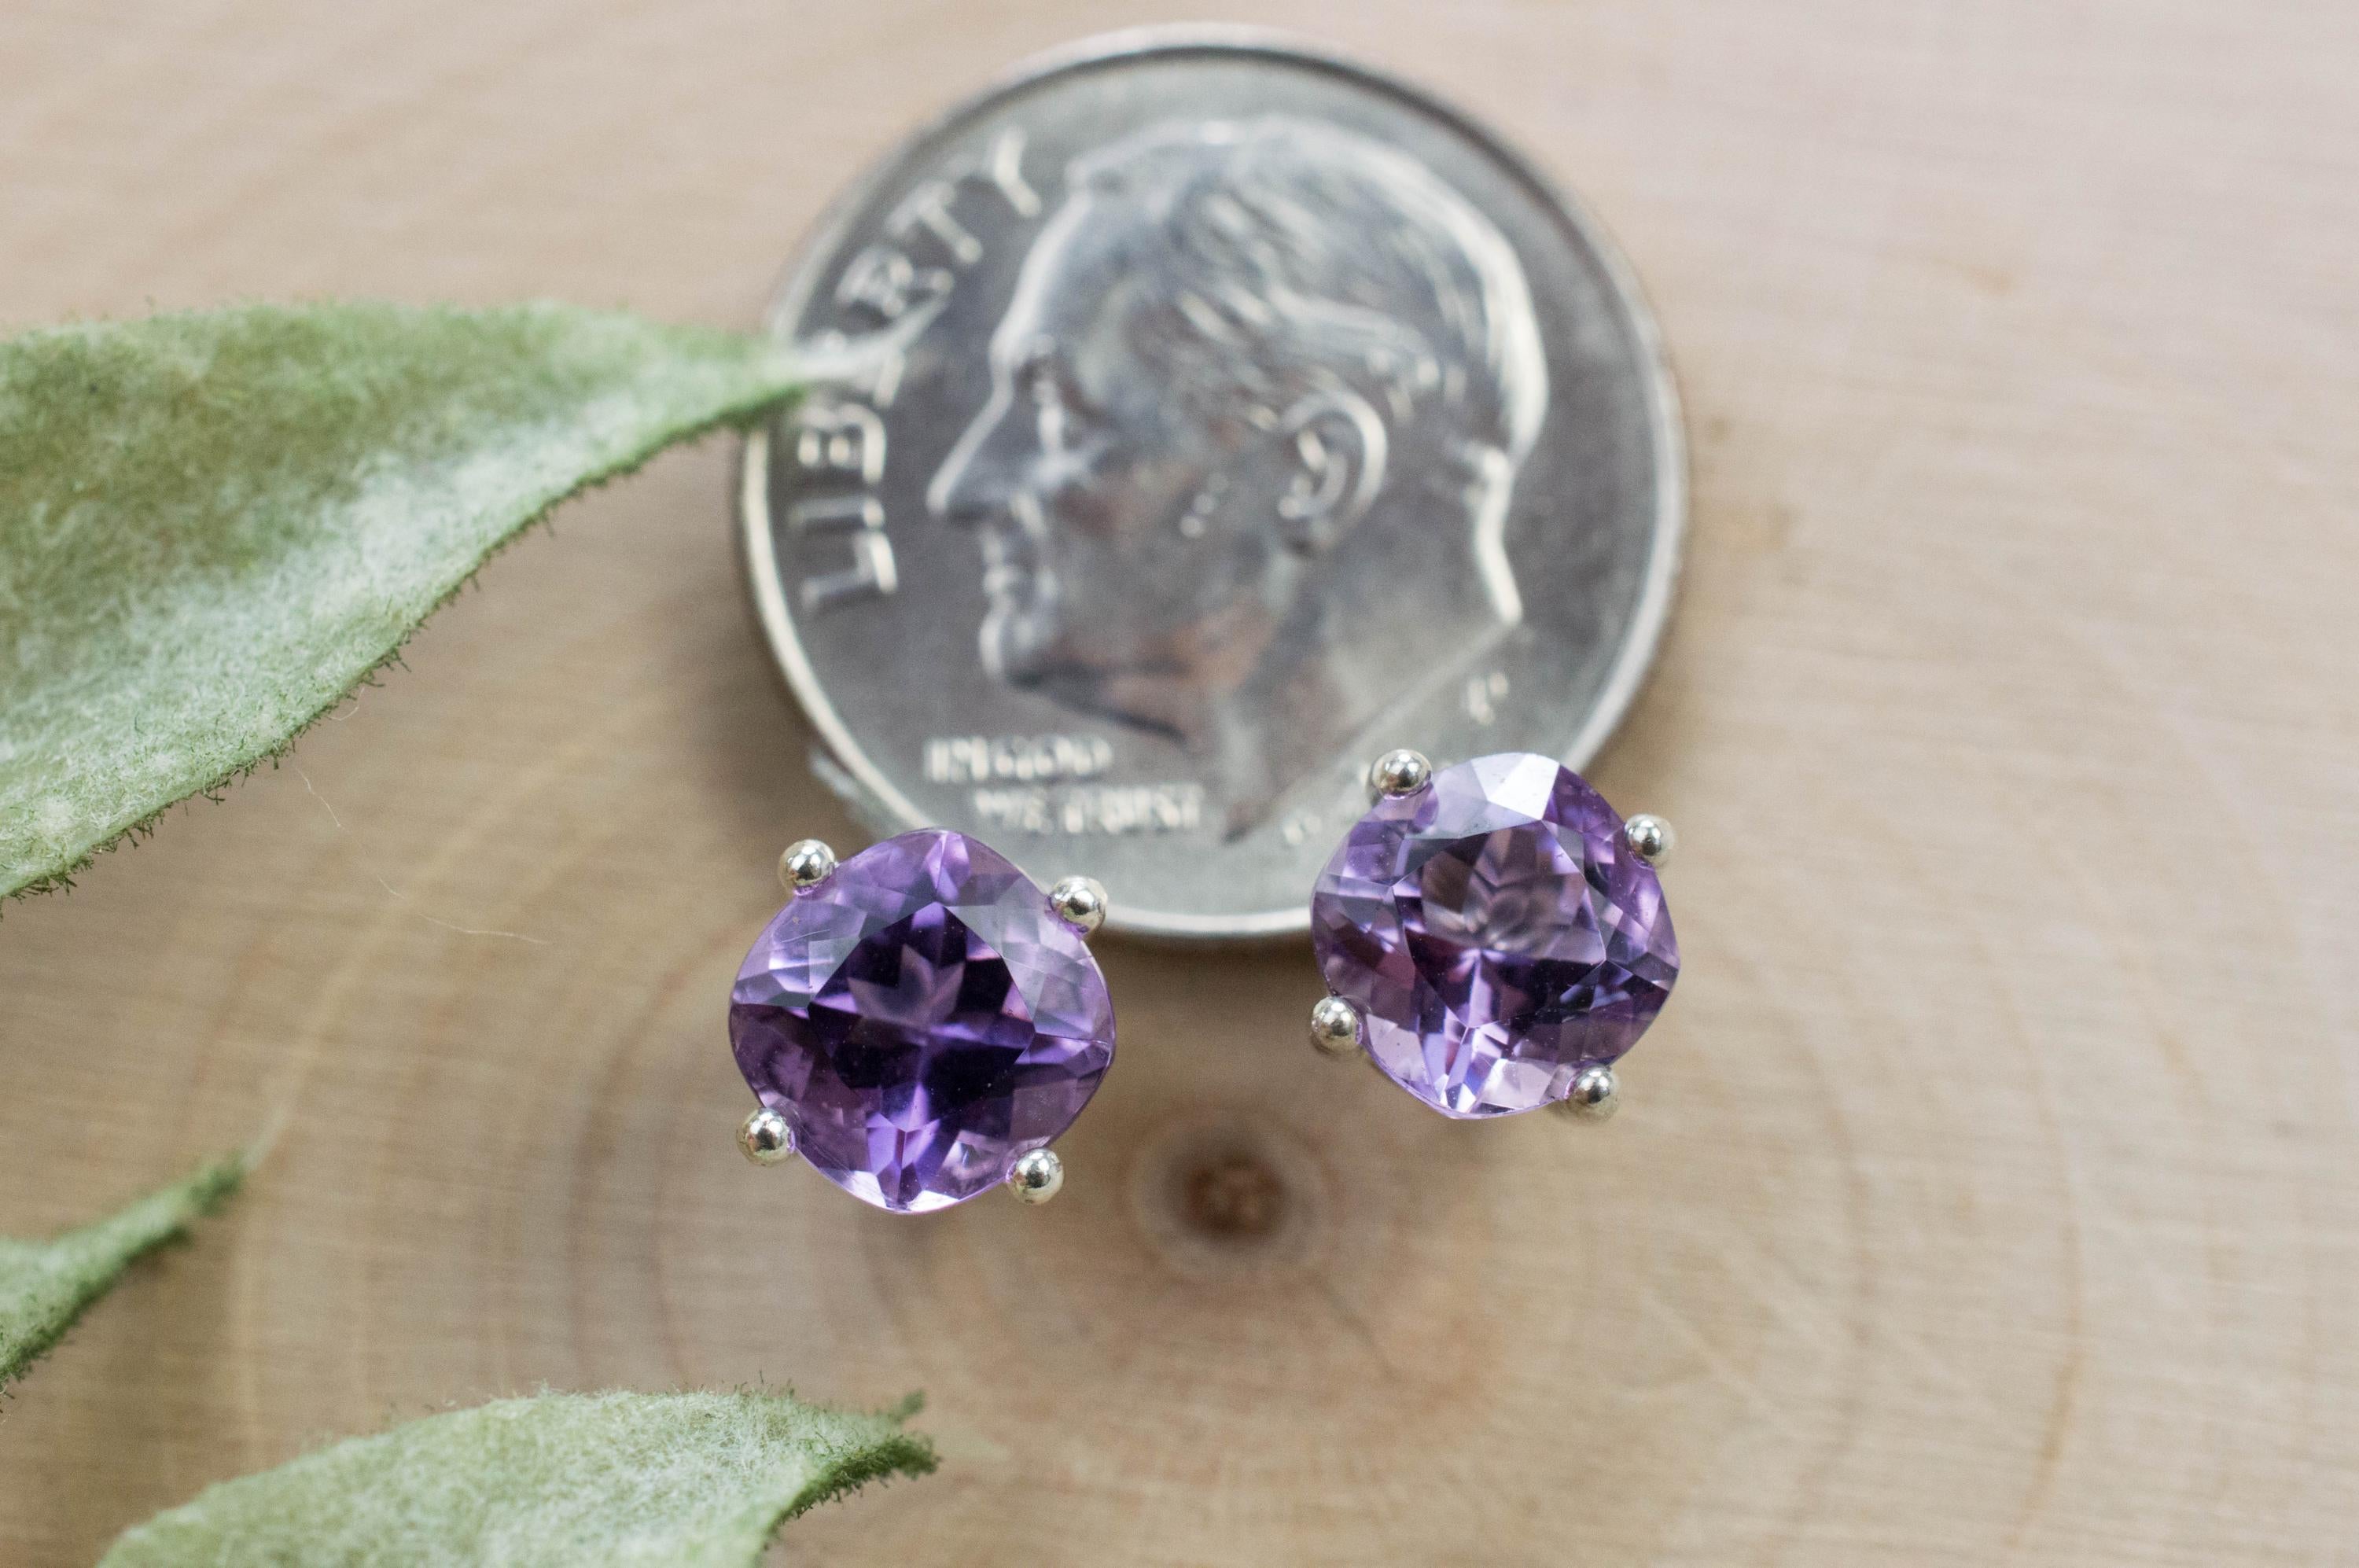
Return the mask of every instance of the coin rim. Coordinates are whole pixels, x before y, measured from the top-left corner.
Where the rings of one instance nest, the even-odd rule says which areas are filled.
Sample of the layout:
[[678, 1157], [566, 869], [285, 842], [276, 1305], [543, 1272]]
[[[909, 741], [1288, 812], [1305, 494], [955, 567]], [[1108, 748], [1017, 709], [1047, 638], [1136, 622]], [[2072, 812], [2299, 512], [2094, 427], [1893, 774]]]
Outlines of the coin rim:
[[[1647, 562], [1630, 625], [1591, 710], [1560, 759], [1576, 771], [1593, 758], [1627, 714], [1658, 653], [1679, 576], [1688, 518], [1689, 474], [1681, 402], [1658, 324], [1625, 255], [1582, 202], [1497, 136], [1432, 93], [1388, 71], [1270, 28], [1184, 26], [1129, 28], [1092, 37], [1026, 60], [903, 136], [832, 201], [804, 238], [764, 315], [765, 332], [778, 336], [800, 314], [839, 241], [875, 191], [908, 166], [910, 151], [1049, 78], [1144, 58], [1198, 55], [1256, 58], [1337, 77], [1399, 100], [1467, 138], [1554, 212], [1594, 259], [1631, 327], [1658, 452], [1658, 501]], [[786, 601], [774, 548], [768, 507], [769, 427], [751, 430], [743, 442], [738, 503], [741, 564], [756, 613], [780, 671], [834, 760], [880, 808], [908, 829], [932, 825], [856, 743], [807, 657]], [[1302, 904], [1243, 915], [1202, 915], [1138, 909], [1116, 899], [1103, 929], [1126, 934], [1203, 942], [1299, 935], [1310, 929], [1307, 888]]]

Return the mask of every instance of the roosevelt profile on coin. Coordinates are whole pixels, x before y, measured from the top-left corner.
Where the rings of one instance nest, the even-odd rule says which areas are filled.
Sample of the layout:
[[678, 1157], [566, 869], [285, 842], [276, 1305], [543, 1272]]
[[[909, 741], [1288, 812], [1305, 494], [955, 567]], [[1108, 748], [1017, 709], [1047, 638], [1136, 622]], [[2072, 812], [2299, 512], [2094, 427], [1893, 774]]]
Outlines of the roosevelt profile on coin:
[[1058, 205], [1033, 242], [991, 344], [993, 391], [930, 480], [929, 509], [980, 530], [987, 613], [979, 632], [984, 667], [996, 678], [1081, 711], [1169, 735], [1201, 757], [1236, 834], [1265, 820], [1292, 784], [1341, 757], [1372, 754], [1386, 717], [1470, 670], [1522, 616], [1502, 537], [1513, 485], [1548, 408], [1547, 370], [1529, 289], [1513, 248], [1492, 222], [1412, 158], [1334, 124], [1276, 116], [1154, 125], [1071, 160]]

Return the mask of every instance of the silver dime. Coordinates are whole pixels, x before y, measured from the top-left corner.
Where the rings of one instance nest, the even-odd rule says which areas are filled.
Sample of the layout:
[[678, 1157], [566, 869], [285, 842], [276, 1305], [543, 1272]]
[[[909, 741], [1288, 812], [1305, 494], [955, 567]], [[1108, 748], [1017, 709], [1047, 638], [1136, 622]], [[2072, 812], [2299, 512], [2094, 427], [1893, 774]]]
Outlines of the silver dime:
[[1122, 37], [1032, 70], [913, 137], [847, 195], [794, 268], [771, 318], [821, 368], [804, 404], [748, 441], [741, 506], [750, 583], [770, 642], [830, 751], [821, 768], [884, 832], [936, 822], [984, 837], [1042, 878], [1084, 870], [1108, 887], [1115, 929], [1217, 939], [1305, 930], [1310, 887], [1341, 832], [1367, 808], [1366, 766], [1397, 745], [1444, 760], [1519, 748], [1585, 762], [1621, 717], [1653, 653], [1670, 595], [1686, 504], [1679, 409], [1654, 328], [1622, 262], [1591, 221], [1480, 128], [1419, 93], [1362, 69], [1241, 35]]

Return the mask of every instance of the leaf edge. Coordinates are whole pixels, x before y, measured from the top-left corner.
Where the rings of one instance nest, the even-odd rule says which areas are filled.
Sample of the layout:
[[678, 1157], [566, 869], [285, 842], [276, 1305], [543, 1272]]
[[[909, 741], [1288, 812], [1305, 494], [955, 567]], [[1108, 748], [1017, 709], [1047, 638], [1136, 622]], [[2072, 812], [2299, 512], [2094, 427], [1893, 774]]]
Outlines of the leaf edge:
[[237, 1192], [255, 1166], [255, 1154], [243, 1150], [211, 1160], [183, 1178], [139, 1196], [112, 1214], [49, 1237], [49, 1245], [114, 1226], [128, 1228], [135, 1236], [110, 1265], [90, 1279], [65, 1312], [22, 1344], [10, 1365], [0, 1366], [0, 1396], [9, 1396], [33, 1365], [56, 1348], [93, 1305], [111, 1291], [133, 1264], [158, 1248], [185, 1236], [195, 1222], [216, 1212]]
[[[686, 446], [725, 429], [744, 434], [766, 416], [792, 406], [804, 393], [809, 380], [796, 372], [786, 346], [753, 336], [739, 340], [751, 348], [770, 350], [782, 370], [770, 383], [720, 403], [708, 416], [636, 444], [516, 523], [476, 556], [440, 595], [333, 696], [297, 723], [283, 737], [200, 785], [94, 840], [52, 868], [0, 890], [0, 915], [16, 902], [74, 888], [77, 877], [100, 857], [150, 837], [170, 812], [201, 798], [219, 804], [223, 790], [289, 756], [303, 736], [401, 662], [401, 652], [426, 624], [472, 587], [489, 562], [549, 521], [558, 510], [592, 490], [630, 476], [673, 447]], [[291, 307], [244, 304], [164, 314], [204, 317], [251, 310], [294, 309], [387, 301], [320, 299]], [[532, 299], [492, 310], [580, 309], [549, 299]], [[78, 321], [66, 325], [33, 328], [27, 334], [116, 324], [106, 321]], [[731, 335], [723, 329], [695, 328], [720, 336]], [[635, 312], [614, 310], [613, 316], [636, 316]], [[397, 310], [434, 309], [397, 305]]]

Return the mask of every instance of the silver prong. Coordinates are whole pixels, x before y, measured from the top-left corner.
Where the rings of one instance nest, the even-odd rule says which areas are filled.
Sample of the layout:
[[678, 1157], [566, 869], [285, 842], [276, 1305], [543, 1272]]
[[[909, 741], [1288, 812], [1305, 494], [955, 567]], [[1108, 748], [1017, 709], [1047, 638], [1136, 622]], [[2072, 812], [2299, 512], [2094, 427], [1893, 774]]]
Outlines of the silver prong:
[[768, 1166], [782, 1162], [796, 1153], [796, 1141], [791, 1127], [781, 1114], [768, 1107], [760, 1107], [749, 1115], [742, 1125], [738, 1136], [739, 1144], [746, 1158], [756, 1164]]
[[1602, 1064], [1593, 1064], [1582, 1069], [1574, 1080], [1570, 1092], [1558, 1106], [1564, 1114], [1582, 1120], [1599, 1121], [1611, 1117], [1618, 1107], [1618, 1081], [1613, 1070]]
[[1676, 848], [1677, 837], [1671, 824], [1662, 817], [1644, 812], [1632, 815], [1624, 822], [1623, 836], [1625, 844], [1636, 858], [1649, 866], [1660, 866]]
[[1412, 795], [1426, 788], [1431, 778], [1432, 765], [1425, 756], [1412, 749], [1401, 748], [1384, 753], [1370, 768], [1369, 786], [1377, 795], [1397, 797]]
[[1092, 877], [1072, 875], [1059, 881], [1048, 891], [1054, 912], [1086, 937], [1096, 931], [1104, 920], [1108, 906], [1107, 895], [1103, 886]]
[[830, 846], [818, 839], [802, 839], [789, 845], [781, 855], [777, 871], [781, 884], [789, 894], [805, 891], [823, 882], [836, 869], [837, 858]]
[[1058, 1195], [1065, 1177], [1060, 1158], [1046, 1148], [1027, 1151], [1016, 1161], [1006, 1180], [1006, 1185], [1026, 1204], [1044, 1204]]
[[1311, 1010], [1309, 1032], [1310, 1042], [1321, 1053], [1332, 1058], [1343, 1058], [1359, 1048], [1361, 1020], [1356, 1009], [1348, 1002], [1338, 996], [1329, 996], [1317, 1002]]

